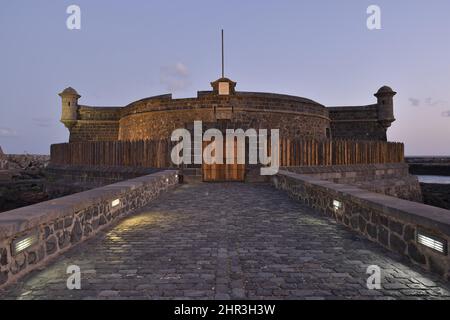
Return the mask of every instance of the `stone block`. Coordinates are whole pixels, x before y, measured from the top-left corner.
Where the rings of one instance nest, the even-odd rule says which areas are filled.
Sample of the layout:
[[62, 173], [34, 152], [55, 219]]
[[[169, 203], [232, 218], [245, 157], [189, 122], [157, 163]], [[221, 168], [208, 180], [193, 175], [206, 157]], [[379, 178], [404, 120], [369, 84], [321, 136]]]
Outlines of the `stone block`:
[[58, 250], [57, 243], [57, 239], [55, 235], [53, 235], [49, 237], [46, 242], [46, 251], [47, 255], [50, 255], [54, 253]]
[[438, 274], [441, 276], [444, 276], [446, 272], [446, 263], [444, 258], [439, 258], [435, 256], [431, 256], [431, 255], [427, 257], [428, 259], [428, 264], [431, 272]]
[[404, 254], [407, 245], [406, 244], [402, 239], [402, 238], [392, 233], [391, 232], [389, 241], [390, 243], [390, 248], [395, 251], [401, 254]]
[[71, 234], [70, 242], [73, 244], [78, 242], [81, 240], [83, 233], [81, 226], [80, 221], [77, 219], [74, 224]]
[[9, 272], [6, 270], [2, 272], [0, 272], [0, 286], [4, 284], [8, 281], [8, 276]]
[[371, 224], [367, 224], [367, 234], [373, 239], [377, 239], [378, 235], [378, 229], [376, 225]]
[[70, 243], [70, 233], [67, 231], [62, 231], [64, 232], [59, 232], [57, 236], [58, 236], [58, 245], [60, 249], [67, 247]]
[[403, 235], [403, 229], [404, 225], [401, 223], [396, 221], [390, 220], [389, 221], [389, 229], [394, 232], [401, 236]]
[[409, 257], [413, 259], [416, 262], [423, 265], [424, 264], [426, 264], [426, 257], [420, 252], [418, 248], [415, 244], [410, 242], [408, 245], [408, 253]]
[[382, 226], [379, 226], [378, 229], [378, 242], [383, 245], [387, 247], [389, 247], [389, 230], [386, 228]]
[[379, 223], [384, 226], [387, 227], [389, 226], [389, 221], [387, 217], [382, 215], [379, 215]]
[[409, 226], [405, 226], [404, 235], [404, 240], [407, 242], [415, 240], [415, 229], [413, 227]]
[[5, 248], [0, 248], [0, 266], [6, 266], [8, 263], [8, 256], [7, 249]]

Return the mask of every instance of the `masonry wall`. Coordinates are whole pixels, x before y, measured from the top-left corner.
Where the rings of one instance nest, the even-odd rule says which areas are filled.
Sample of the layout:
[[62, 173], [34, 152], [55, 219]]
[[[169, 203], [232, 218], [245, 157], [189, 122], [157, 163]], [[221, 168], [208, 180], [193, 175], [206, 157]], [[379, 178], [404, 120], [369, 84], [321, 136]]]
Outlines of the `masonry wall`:
[[[10, 211], [0, 215], [0, 287], [8, 284], [81, 242], [89, 238], [112, 223], [146, 205], [163, 192], [178, 185], [177, 171], [171, 171], [165, 171], [126, 181], [61, 198]], [[34, 244], [17, 254], [12, 251], [15, 240], [36, 235], [36, 240]], [[113, 200], [119, 200], [118, 206], [113, 206]]]
[[333, 139], [345, 139], [370, 140], [387, 141], [386, 130], [378, 120], [378, 105], [374, 105], [355, 107], [332, 107], [328, 108], [331, 121], [331, 131]]
[[305, 175], [321, 180], [327, 180], [335, 183], [353, 185], [365, 190], [392, 196], [402, 199], [411, 201], [422, 202], [423, 199], [420, 185], [416, 176], [409, 175], [407, 163], [387, 163], [385, 164], [344, 165], [326, 166], [319, 166], [285, 167], [282, 169], [292, 172]]
[[330, 129], [330, 122], [327, 109], [323, 106], [309, 99], [279, 94], [241, 92], [228, 96], [220, 96], [211, 92], [199, 92], [198, 98], [172, 99], [171, 95], [157, 96], [140, 100], [122, 108], [93, 107], [83, 106], [79, 108], [77, 121], [70, 129], [70, 142], [93, 141], [135, 140], [152, 139], [167, 139], [175, 129], [184, 128], [193, 124], [194, 120], [200, 120], [206, 123], [229, 122], [228, 128], [280, 129], [280, 136], [295, 138], [325, 138]]
[[[277, 188], [284, 190], [294, 199], [298, 200], [315, 209], [333, 218], [339, 223], [344, 225], [372, 241], [407, 258], [424, 269], [433, 272], [450, 282], [450, 259], [448, 252], [440, 253], [417, 242], [417, 233], [426, 232], [446, 243], [450, 240], [450, 211], [363, 190], [356, 187], [321, 180], [305, 175], [301, 175], [281, 170], [277, 176], [272, 177], [272, 181]], [[340, 206], [334, 206], [337, 200]]]
[[302, 138], [311, 138], [320, 139], [324, 138], [387, 141], [386, 131], [391, 122], [380, 120], [380, 106], [376, 104], [364, 106], [342, 107], [331, 107], [327, 108], [320, 104], [305, 98], [279, 94], [250, 92], [239, 92], [226, 96], [221, 96], [209, 91], [198, 92], [197, 98], [173, 99], [170, 94], [146, 98], [132, 103], [124, 107], [101, 107], [79, 106], [76, 120], [70, 128], [70, 142], [158, 139], [168, 138], [175, 129], [184, 128], [192, 124], [194, 120], [200, 120], [206, 123], [228, 122], [227, 128], [239, 128], [246, 129], [250, 128], [279, 129], [282, 137], [293, 139]]
[[131, 179], [151, 174], [162, 171], [163, 169], [131, 167], [109, 166], [55, 165], [50, 165], [45, 170], [45, 192], [51, 196], [64, 195], [80, 192]]
[[118, 140], [120, 112], [120, 108], [114, 107], [98, 107], [80, 106], [78, 109], [78, 119], [74, 126], [70, 130], [70, 135], [69, 142], [86, 141], [113, 141]]

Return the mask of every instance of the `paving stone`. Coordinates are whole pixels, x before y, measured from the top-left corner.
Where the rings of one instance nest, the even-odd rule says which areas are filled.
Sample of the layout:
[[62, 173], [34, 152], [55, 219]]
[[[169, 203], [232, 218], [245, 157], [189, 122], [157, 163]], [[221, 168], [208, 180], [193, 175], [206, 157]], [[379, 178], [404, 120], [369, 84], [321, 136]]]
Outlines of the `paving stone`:
[[[163, 195], [146, 207], [59, 256], [49, 265], [33, 272], [0, 292], [0, 299], [221, 299], [315, 299], [450, 299], [450, 288], [431, 275], [406, 262], [401, 256], [363, 238], [325, 216], [290, 198], [284, 193], [268, 185], [231, 183], [201, 184], [203, 183], [182, 186]], [[371, 265], [379, 265], [382, 271], [382, 290], [368, 290], [366, 269]], [[68, 290], [66, 268], [73, 264], [80, 266], [82, 290]], [[49, 235], [46, 249], [52, 251], [52, 245], [57, 245], [55, 235]], [[415, 258], [420, 261], [422, 257], [417, 253]], [[405, 236], [412, 231], [405, 229]], [[410, 253], [416, 248], [409, 246]], [[375, 227], [374, 238], [378, 234]]]

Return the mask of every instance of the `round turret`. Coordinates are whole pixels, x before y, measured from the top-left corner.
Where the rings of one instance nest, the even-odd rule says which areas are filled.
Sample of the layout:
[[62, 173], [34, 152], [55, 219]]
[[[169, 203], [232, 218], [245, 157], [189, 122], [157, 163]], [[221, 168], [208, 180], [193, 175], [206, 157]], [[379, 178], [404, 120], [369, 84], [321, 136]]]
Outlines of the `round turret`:
[[383, 86], [374, 94], [377, 99], [378, 111], [378, 120], [383, 127], [387, 129], [395, 119], [393, 111], [393, 98], [396, 94], [396, 92], [392, 90], [389, 86]]
[[77, 120], [78, 104], [78, 99], [81, 97], [76, 90], [71, 87], [68, 87], [62, 91], [59, 95], [62, 99], [62, 111], [61, 122], [69, 129], [73, 127]]

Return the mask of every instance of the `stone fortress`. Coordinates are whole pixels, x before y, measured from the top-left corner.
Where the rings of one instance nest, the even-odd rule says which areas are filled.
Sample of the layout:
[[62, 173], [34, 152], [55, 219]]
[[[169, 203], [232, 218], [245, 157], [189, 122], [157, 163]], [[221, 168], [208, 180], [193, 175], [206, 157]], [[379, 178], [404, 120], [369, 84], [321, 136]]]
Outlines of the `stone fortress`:
[[201, 120], [207, 127], [243, 129], [253, 128], [280, 129], [280, 136], [285, 138], [344, 139], [386, 141], [386, 131], [394, 120], [393, 111], [393, 98], [396, 93], [389, 87], [383, 86], [375, 94], [377, 100], [375, 104], [364, 106], [327, 107], [310, 99], [282, 94], [235, 91], [236, 83], [227, 78], [221, 78], [211, 83], [212, 91], [199, 91], [196, 98], [173, 99], [171, 94], [161, 95], [142, 99], [120, 107], [90, 106], [79, 104], [80, 93], [69, 87], [60, 93], [62, 100], [62, 115], [61, 120], [70, 132], [69, 142], [98, 141], [132, 141], [150, 139], [164, 139], [169, 138], [173, 130], [180, 128], [189, 128], [195, 120]]
[[[170, 94], [147, 98], [119, 107], [96, 107], [79, 104], [80, 95], [71, 87], [58, 94], [62, 97], [62, 122], [70, 131], [69, 142], [51, 145], [50, 165], [45, 169], [49, 187], [61, 190], [70, 185], [72, 195], [9, 211], [0, 216], [0, 253], [3, 258], [0, 268], [0, 288], [12, 283], [40, 265], [99, 233], [102, 230], [152, 203], [162, 193], [184, 184], [181, 191], [199, 188], [216, 188], [185, 179], [193, 172], [201, 171], [201, 182], [249, 182], [246, 187], [258, 189], [256, 182], [270, 184], [319, 214], [324, 214], [355, 233], [407, 259], [413, 264], [437, 274], [443, 279], [450, 280], [450, 261], [448, 250], [450, 218], [449, 211], [420, 203], [422, 198], [418, 179], [408, 174], [408, 166], [405, 162], [403, 144], [387, 141], [387, 130], [394, 120], [393, 99], [396, 93], [389, 87], [383, 85], [375, 94], [377, 103], [365, 106], [327, 107], [309, 99], [279, 94], [236, 91], [236, 83], [223, 77], [211, 83], [212, 91], [199, 91], [196, 98], [173, 99]], [[232, 129], [280, 129], [280, 171], [275, 175], [252, 181], [252, 165], [229, 167], [203, 164], [199, 167], [185, 167], [174, 165], [170, 159], [173, 142], [169, 140], [173, 130], [181, 128], [191, 129], [194, 121], [203, 121], [203, 128]], [[234, 189], [232, 183], [218, 184], [218, 188]], [[204, 195], [198, 194], [196, 201], [209, 201]], [[252, 212], [260, 209], [246, 200]], [[236, 191], [244, 185], [235, 184]], [[225, 197], [224, 207], [230, 199]], [[20, 245], [26, 242], [26, 249]]]

